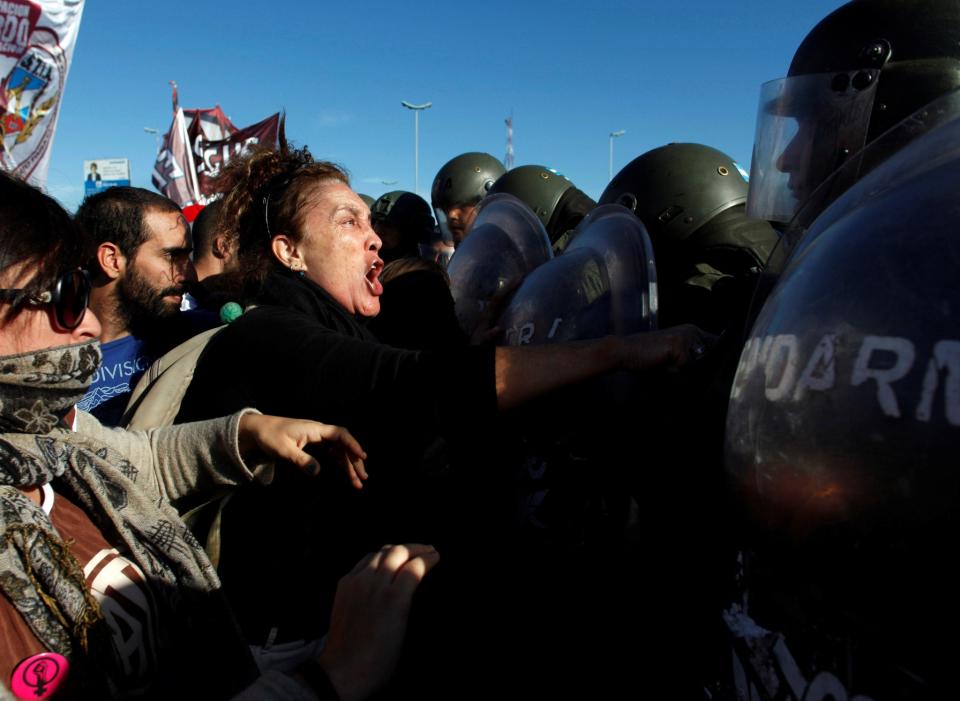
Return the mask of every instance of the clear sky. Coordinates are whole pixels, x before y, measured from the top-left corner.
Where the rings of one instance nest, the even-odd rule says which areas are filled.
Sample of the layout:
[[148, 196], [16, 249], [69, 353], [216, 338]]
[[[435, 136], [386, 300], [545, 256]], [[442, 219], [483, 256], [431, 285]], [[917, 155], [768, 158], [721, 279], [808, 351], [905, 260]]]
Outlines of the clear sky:
[[399, 102], [434, 102], [420, 120], [420, 193], [429, 199], [430, 182], [444, 162], [464, 151], [486, 151], [503, 160], [505, 152], [505, 117], [514, 115], [515, 165], [537, 163], [556, 168], [595, 199], [607, 184], [609, 132], [627, 130], [614, 144], [614, 172], [641, 153], [672, 141], [700, 142], [721, 149], [748, 168], [761, 82], [784, 76], [795, 48], [816, 22], [843, 3], [836, 0], [754, 0], [598, 1], [592, 5], [570, 0], [463, 3], [356, 2], [216, 0], [193, 1], [87, 0], [54, 143], [47, 190], [73, 210], [82, 198], [83, 159], [129, 157], [134, 185], [148, 187], [157, 145], [144, 126], [166, 131], [172, 118], [169, 79], [178, 81], [182, 107], [221, 107], [240, 128], [285, 108], [288, 138], [349, 169], [355, 189], [375, 197], [391, 189], [414, 189], [414, 117]]

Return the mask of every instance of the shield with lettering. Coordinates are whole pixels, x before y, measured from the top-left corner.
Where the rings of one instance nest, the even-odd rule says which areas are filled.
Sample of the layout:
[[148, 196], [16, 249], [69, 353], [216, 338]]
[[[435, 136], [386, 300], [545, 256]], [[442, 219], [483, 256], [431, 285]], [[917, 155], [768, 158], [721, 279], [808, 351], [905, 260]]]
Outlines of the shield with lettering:
[[[887, 158], [819, 215], [776, 269], [781, 273], [757, 317], [741, 355], [731, 395], [726, 431], [726, 469], [736, 496], [736, 515], [747, 519], [745, 545], [750, 628], [737, 610], [730, 615], [744, 685], [782, 678], [796, 698], [936, 698], [951, 694], [954, 684], [954, 647], [941, 641], [960, 627], [960, 579], [953, 561], [960, 520], [960, 474], [955, 457], [960, 440], [960, 289], [956, 281], [960, 252], [957, 186], [960, 178], [960, 102], [955, 92], [927, 109], [939, 115], [936, 128], [917, 122], [882, 138], [899, 140], [899, 151], [885, 143]], [[775, 640], [767, 630], [786, 636], [776, 652], [764, 644]]]

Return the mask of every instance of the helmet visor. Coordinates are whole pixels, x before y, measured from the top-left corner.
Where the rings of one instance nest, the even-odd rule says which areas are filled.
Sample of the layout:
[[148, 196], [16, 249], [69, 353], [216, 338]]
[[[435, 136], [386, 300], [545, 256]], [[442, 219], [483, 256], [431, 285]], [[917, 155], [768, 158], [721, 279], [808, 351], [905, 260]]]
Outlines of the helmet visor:
[[879, 71], [859, 71], [801, 75], [767, 82], [762, 86], [747, 200], [747, 213], [750, 217], [787, 223], [815, 189], [851, 155], [862, 149], [866, 140]]

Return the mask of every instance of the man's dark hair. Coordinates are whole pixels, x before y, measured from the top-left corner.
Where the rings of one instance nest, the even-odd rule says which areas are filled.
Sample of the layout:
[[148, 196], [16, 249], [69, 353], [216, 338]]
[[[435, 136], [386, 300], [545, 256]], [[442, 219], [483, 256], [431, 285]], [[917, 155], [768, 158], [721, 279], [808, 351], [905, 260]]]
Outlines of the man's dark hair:
[[76, 218], [84, 232], [84, 259], [92, 271], [97, 272], [96, 249], [104, 242], [115, 243], [128, 260], [134, 258], [138, 249], [147, 238], [144, 220], [147, 210], [181, 213], [181, 209], [170, 199], [145, 189], [130, 187], [114, 187], [87, 197], [77, 210]]
[[194, 260], [198, 260], [211, 253], [213, 240], [218, 230], [219, 211], [221, 207], [222, 199], [218, 199], [205, 206], [193, 221], [191, 231], [194, 254]]

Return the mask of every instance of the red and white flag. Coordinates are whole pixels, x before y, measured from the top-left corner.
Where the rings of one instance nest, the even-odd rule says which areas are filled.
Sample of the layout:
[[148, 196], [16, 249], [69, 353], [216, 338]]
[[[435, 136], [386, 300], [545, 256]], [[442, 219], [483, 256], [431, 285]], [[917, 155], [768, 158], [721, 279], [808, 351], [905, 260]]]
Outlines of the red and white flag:
[[188, 133], [183, 109], [178, 107], [175, 112], [173, 122], [163, 141], [162, 147], [157, 157], [152, 177], [153, 184], [163, 194], [178, 204], [181, 208], [201, 203], [197, 177], [190, 149]]
[[245, 154], [251, 147], [260, 144], [277, 145], [279, 135], [283, 127], [283, 116], [277, 113], [253, 125], [235, 131], [220, 139], [205, 138], [196, 126], [199, 120], [195, 121], [190, 133], [200, 195], [208, 202], [216, 198], [220, 191], [215, 179], [220, 175], [222, 168], [234, 157]]
[[45, 185], [55, 130], [69, 67], [79, 30], [85, 0], [0, 0], [0, 166], [40, 187]]
[[185, 210], [192, 205], [205, 205], [219, 197], [220, 192], [215, 181], [221, 170], [232, 158], [245, 154], [252, 147], [259, 144], [277, 145], [282, 137], [284, 126], [283, 114], [277, 113], [253, 125], [237, 129], [219, 106], [209, 109], [184, 109], [179, 107], [176, 84], [171, 81], [174, 92], [174, 121], [164, 140], [154, 168], [152, 182], [161, 193], [178, 203]]

